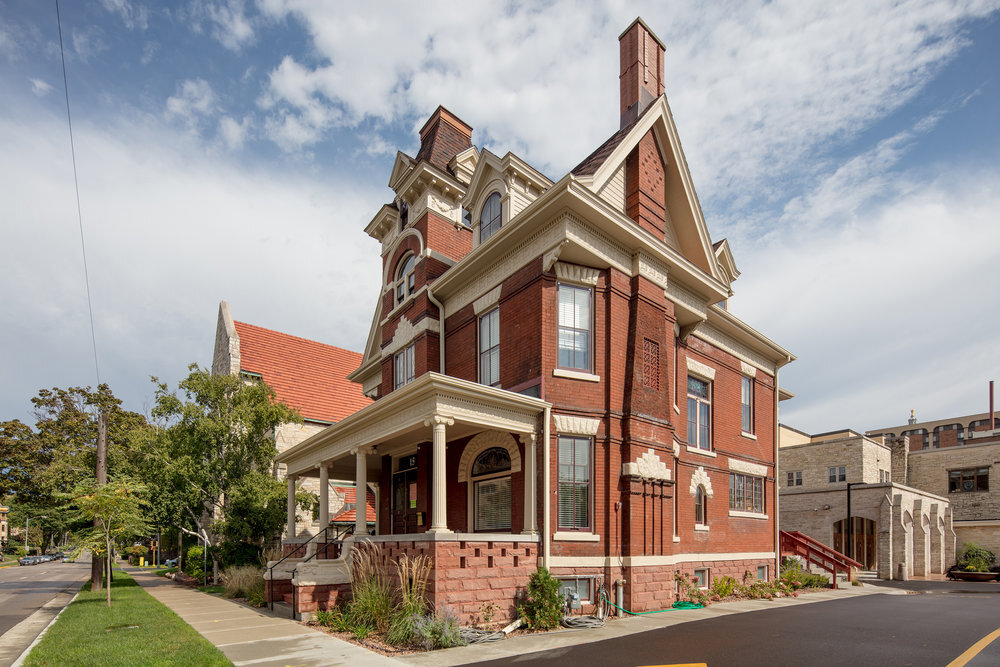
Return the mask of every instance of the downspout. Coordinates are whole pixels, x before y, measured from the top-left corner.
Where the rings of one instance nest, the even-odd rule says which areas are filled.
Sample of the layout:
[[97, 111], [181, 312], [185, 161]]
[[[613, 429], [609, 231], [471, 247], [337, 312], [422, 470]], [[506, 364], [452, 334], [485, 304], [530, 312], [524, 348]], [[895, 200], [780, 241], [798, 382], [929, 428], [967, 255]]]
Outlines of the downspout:
[[443, 304], [436, 298], [428, 285], [427, 294], [429, 301], [439, 310], [439, 373], [445, 375], [445, 312]]
[[774, 507], [774, 531], [775, 563], [774, 578], [777, 579], [781, 571], [781, 548], [780, 544], [779, 503], [780, 496], [779, 489], [780, 484], [779, 469], [779, 405], [780, 396], [779, 383], [779, 367], [775, 367], [774, 409], [774, 468], [775, 474]]
[[550, 433], [551, 407], [547, 405], [544, 409], [543, 435], [543, 491], [544, 495], [543, 502], [543, 567], [550, 570], [550, 502], [551, 498], [550, 489]]

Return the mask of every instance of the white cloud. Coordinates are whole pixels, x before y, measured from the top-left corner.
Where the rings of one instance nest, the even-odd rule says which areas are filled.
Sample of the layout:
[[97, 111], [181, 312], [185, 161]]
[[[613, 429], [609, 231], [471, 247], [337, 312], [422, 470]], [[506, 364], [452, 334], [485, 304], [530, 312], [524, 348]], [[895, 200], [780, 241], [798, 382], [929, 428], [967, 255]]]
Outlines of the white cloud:
[[223, 116], [219, 122], [219, 135], [226, 147], [232, 150], [241, 148], [246, 140], [252, 122], [250, 116], [244, 117], [240, 122], [228, 116]]
[[44, 97], [52, 90], [52, 86], [43, 80], [35, 78], [29, 78], [32, 88], [32, 92], [39, 97]]
[[246, 12], [246, 2], [242, 0], [224, 0], [220, 2], [199, 2], [194, 5], [193, 14], [198, 19], [204, 19], [210, 24], [212, 36], [226, 48], [234, 52], [238, 52], [245, 46], [253, 42], [255, 37], [253, 22]]
[[178, 85], [176, 95], [169, 97], [166, 103], [166, 111], [168, 116], [175, 116], [181, 118], [190, 126], [196, 125], [202, 117], [214, 115], [218, 111], [216, 97], [210, 84], [202, 78], [184, 80]]
[[[227, 299], [239, 319], [352, 349], [362, 349], [377, 296], [379, 275], [378, 245], [361, 232], [384, 189], [291, 168], [257, 169], [243, 160], [205, 152], [195, 137], [159, 126], [149, 118], [135, 124], [80, 121], [75, 127], [83, 214], [102, 376], [136, 410], [151, 395], [150, 374], [175, 382], [191, 361], [210, 364], [218, 300]], [[0, 291], [0, 311], [18, 314], [0, 329], [0, 348], [19, 352], [6, 357], [0, 398], [8, 418], [29, 412], [28, 400], [39, 388], [95, 383], [71, 169], [66, 156], [64, 119], [25, 112], [18, 117], [0, 117], [0, 141], [8, 158], [0, 162], [0, 207], [7, 212], [0, 227], [0, 262], [5, 268], [5, 284], [17, 287]]]
[[144, 65], [149, 64], [153, 59], [156, 53], [159, 51], [160, 45], [157, 41], [146, 41], [143, 46], [142, 56], [140, 62]]
[[108, 44], [104, 41], [102, 31], [97, 27], [92, 25], [80, 28], [73, 28], [71, 31], [71, 38], [73, 50], [83, 62], [87, 62], [95, 56], [109, 49]]
[[116, 14], [120, 17], [126, 27], [131, 30], [137, 28], [144, 30], [148, 28], [148, 19], [149, 13], [148, 9], [145, 5], [135, 4], [126, 0], [101, 0], [102, 5], [106, 11]]

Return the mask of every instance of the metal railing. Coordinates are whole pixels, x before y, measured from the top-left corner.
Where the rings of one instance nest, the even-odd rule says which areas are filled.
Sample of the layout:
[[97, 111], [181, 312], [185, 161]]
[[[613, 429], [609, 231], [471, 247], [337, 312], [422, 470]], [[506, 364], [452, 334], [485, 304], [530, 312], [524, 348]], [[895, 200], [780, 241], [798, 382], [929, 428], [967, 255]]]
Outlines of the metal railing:
[[[354, 525], [344, 528], [333, 526], [328, 526], [304, 542], [297, 545], [291, 552], [275, 562], [268, 569], [269, 574], [268, 587], [269, 608], [272, 612], [274, 608], [274, 595], [273, 591], [274, 581], [274, 570], [283, 562], [296, 556], [301, 550], [306, 549], [310, 543], [317, 542], [316, 550], [301, 561], [300, 565], [317, 557], [321, 552], [326, 559], [330, 558], [330, 547], [337, 549], [337, 556], [342, 546], [343, 540], [354, 532]], [[296, 590], [293, 583], [292, 590], [292, 609], [294, 614], [296, 603]], [[297, 567], [291, 571], [291, 581], [293, 581], [297, 571]], [[333, 539], [329, 539], [331, 531], [333, 531]], [[317, 541], [321, 536], [323, 539], [322, 543]]]

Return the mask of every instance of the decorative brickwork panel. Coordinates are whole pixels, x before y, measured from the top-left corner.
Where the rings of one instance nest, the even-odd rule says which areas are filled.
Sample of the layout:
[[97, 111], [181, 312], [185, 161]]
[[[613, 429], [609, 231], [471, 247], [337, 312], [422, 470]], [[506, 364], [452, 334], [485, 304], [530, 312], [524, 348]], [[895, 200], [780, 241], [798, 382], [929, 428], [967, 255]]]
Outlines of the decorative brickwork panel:
[[659, 362], [660, 358], [659, 345], [656, 341], [645, 338], [643, 340], [643, 382], [646, 387], [659, 391], [660, 366]]

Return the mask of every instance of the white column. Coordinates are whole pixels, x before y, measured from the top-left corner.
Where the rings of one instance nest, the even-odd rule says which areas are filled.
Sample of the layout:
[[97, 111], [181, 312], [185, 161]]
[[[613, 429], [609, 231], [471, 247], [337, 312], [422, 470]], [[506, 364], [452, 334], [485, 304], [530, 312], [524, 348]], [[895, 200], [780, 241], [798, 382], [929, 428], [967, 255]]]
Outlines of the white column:
[[522, 467], [524, 478], [524, 513], [523, 534], [537, 534], [537, 485], [536, 462], [536, 437], [534, 433], [523, 435], [525, 446], [525, 461]]
[[329, 489], [328, 466], [326, 463], [321, 463], [319, 469], [320, 473], [319, 512], [319, 524], [320, 530], [326, 529], [329, 525]]
[[434, 415], [424, 420], [425, 426], [432, 426], [433, 430], [432, 442], [433, 446], [432, 459], [432, 510], [431, 525], [428, 532], [437, 533], [452, 532], [447, 527], [447, 491], [446, 468], [446, 426], [454, 425], [454, 419], [438, 415]]
[[367, 535], [366, 499], [367, 491], [367, 464], [366, 462], [367, 448], [360, 448], [355, 450], [356, 458], [356, 492], [355, 525], [354, 535], [357, 540]]
[[290, 539], [296, 537], [296, 488], [295, 484], [296, 480], [296, 476], [292, 475], [287, 475], [286, 479], [287, 483], [287, 537]]

